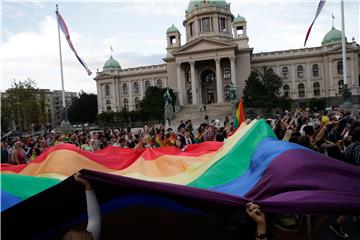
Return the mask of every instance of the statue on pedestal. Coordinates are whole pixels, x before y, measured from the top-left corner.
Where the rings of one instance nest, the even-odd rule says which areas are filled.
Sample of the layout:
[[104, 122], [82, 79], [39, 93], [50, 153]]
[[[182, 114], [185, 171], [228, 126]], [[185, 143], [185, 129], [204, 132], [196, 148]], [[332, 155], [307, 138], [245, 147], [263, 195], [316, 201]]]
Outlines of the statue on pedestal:
[[173, 119], [174, 115], [174, 110], [172, 104], [172, 98], [169, 91], [169, 87], [163, 96], [165, 104], [164, 107], [164, 121], [168, 120], [169, 121]]

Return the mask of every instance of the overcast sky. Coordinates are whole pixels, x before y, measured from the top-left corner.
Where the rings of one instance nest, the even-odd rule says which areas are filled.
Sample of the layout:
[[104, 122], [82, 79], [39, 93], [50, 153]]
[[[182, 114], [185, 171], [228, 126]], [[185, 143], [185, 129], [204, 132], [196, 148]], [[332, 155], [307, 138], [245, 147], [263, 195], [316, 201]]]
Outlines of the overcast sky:
[[[1, 14], [2, 24], [2, 47], [0, 51], [2, 62], [2, 73], [1, 90], [3, 91], [11, 86], [13, 79], [22, 80], [28, 78], [35, 79], [38, 88], [61, 89], [57, 29], [55, 14], [55, 4], [59, 3], [60, 12], [68, 25], [73, 43], [78, 53], [87, 63], [93, 72], [92, 76], [88, 77], [86, 73], [73, 54], [62, 36], [62, 41], [65, 87], [67, 91], [81, 91], [96, 93], [96, 85], [93, 79], [97, 68], [102, 69], [103, 64], [110, 57], [110, 45], [114, 50], [113, 56], [119, 61], [122, 68], [153, 64], [161, 64], [166, 52], [166, 29], [172, 24], [178, 27], [182, 35], [182, 43], [185, 43], [185, 34], [182, 24], [189, 1], [79, 1], [8, 1], [2, 2]], [[298, 1], [292, 0], [285, 1], [281, 0], [274, 1], [270, 0], [257, 1], [251, 0], [231, 1], [231, 10], [235, 17], [238, 13], [246, 18], [250, 47], [254, 48], [255, 52], [302, 48], [306, 31], [313, 19], [319, 0]], [[312, 30], [307, 47], [312, 47], [321, 45], [322, 38], [331, 28], [332, 23], [331, 18], [332, 12], [335, 17], [334, 25], [336, 29], [341, 29], [340, 1], [327, 1]], [[345, 9], [346, 35], [349, 41], [353, 36], [359, 43], [359, 0], [345, 0]]]

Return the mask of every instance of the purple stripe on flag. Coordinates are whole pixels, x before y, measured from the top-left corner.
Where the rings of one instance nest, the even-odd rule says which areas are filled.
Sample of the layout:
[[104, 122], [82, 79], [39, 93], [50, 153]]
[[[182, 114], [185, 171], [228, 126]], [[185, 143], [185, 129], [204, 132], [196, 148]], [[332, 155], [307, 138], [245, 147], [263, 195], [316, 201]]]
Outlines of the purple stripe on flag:
[[254, 187], [245, 197], [259, 204], [269, 212], [307, 214], [360, 214], [360, 185], [358, 184], [360, 180], [360, 168], [309, 150], [296, 149], [285, 152], [273, 160], [258, 183]]
[[70, 48], [74, 53], [76, 57], [81, 64], [85, 69], [86, 70], [88, 75], [90, 76], [92, 73], [88, 66], [83, 59], [78, 56], [77, 52], [74, 47], [72, 43], [70, 38], [70, 34], [67, 26], [64, 20], [58, 11], [57, 13], [56, 11], [59, 26], [62, 31], [64, 34]]
[[304, 43], [304, 48], [305, 46], [311, 31], [313, 25], [315, 21], [319, 15], [321, 11], [325, 4], [325, 1], [327, 0], [320, 0], [319, 4], [318, 5], [317, 11], [316, 12], [315, 17], [310, 26], [307, 32]]

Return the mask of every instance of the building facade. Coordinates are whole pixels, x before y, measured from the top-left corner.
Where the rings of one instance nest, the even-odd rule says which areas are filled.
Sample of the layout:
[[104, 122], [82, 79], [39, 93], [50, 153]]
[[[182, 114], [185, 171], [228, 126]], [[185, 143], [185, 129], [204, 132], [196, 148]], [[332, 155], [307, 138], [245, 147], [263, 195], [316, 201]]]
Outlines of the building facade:
[[[49, 89], [38, 89], [37, 94], [34, 96], [38, 104], [41, 100], [42, 95], [44, 95], [45, 99], [45, 105], [46, 119], [47, 125], [53, 127], [51, 128], [55, 128], [61, 125], [62, 119], [62, 91], [60, 90], [56, 90], [52, 91]], [[65, 92], [65, 97], [66, 107], [68, 108], [71, 104], [74, 98], [75, 98], [79, 95], [75, 92]], [[1, 98], [5, 98], [8, 96], [7, 91], [1, 93]], [[17, 129], [15, 122], [13, 122], [13, 129]], [[19, 106], [19, 111], [23, 111], [25, 110], [20, 108]]]
[[[164, 64], [121, 69], [120, 64], [112, 57], [105, 62], [102, 71], [98, 71], [94, 79], [97, 85], [98, 107], [98, 112], [111, 111], [120, 111], [125, 108], [129, 110], [135, 110], [139, 108], [139, 103], [149, 86], [170, 87], [176, 91], [180, 105], [197, 105], [230, 102], [230, 85], [236, 85], [240, 98], [245, 85], [245, 81], [252, 70], [260, 71], [265, 67], [272, 68], [285, 82], [281, 93], [292, 99], [300, 101], [316, 97], [339, 98], [344, 88], [344, 81], [342, 73], [341, 32], [333, 28], [324, 36], [321, 46], [313, 48], [304, 48], [254, 54], [253, 49], [248, 45], [247, 24], [246, 19], [238, 14], [235, 18], [230, 9], [230, 4], [224, 1], [205, 1], [191, 0], [188, 5], [183, 23], [186, 36], [186, 43], [182, 45], [180, 31], [173, 25], [166, 30], [167, 43], [166, 54]], [[359, 60], [360, 48], [354, 39], [346, 44], [348, 73], [347, 79], [348, 87], [356, 101], [360, 101], [360, 89]]]

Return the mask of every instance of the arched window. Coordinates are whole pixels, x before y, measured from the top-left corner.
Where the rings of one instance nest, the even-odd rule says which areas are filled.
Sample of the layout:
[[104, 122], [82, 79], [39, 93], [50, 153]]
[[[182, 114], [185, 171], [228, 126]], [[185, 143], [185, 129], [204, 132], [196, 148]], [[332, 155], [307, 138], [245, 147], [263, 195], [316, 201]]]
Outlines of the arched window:
[[224, 79], [230, 79], [231, 78], [231, 74], [230, 67], [229, 66], [225, 66], [223, 69], [223, 75]]
[[283, 67], [282, 69], [282, 73], [283, 79], [288, 79], [289, 76], [288, 67]]
[[300, 66], [297, 66], [297, 77], [299, 78], [303, 78], [304, 74], [304, 69], [302, 65], [298, 65]]
[[140, 101], [138, 97], [136, 97], [135, 100], [135, 110], [138, 110], [140, 107]]
[[339, 80], [338, 83], [338, 87], [339, 93], [342, 93], [344, 89], [344, 81], [343, 80]]
[[230, 86], [228, 85], [226, 85], [224, 89], [225, 100], [226, 102], [230, 102], [231, 98], [230, 93]]
[[188, 104], [192, 104], [192, 90], [190, 87], [187, 91], [187, 94]]
[[145, 91], [147, 91], [150, 86], [150, 81], [146, 80], [148, 81], [145, 81]]
[[289, 97], [290, 90], [289, 85], [285, 84], [287, 85], [284, 85], [283, 89], [284, 95], [285, 97]]
[[314, 96], [320, 96], [320, 84], [317, 82], [316, 81], [313, 85]]
[[319, 75], [319, 68], [317, 64], [314, 64], [312, 67], [313, 77], [318, 77]]
[[123, 89], [123, 94], [126, 95], [128, 94], [128, 87], [126, 83], [125, 83], [122, 85]]
[[338, 74], [343, 74], [343, 62], [341, 61], [340, 60], [337, 64], [337, 70]]
[[300, 83], [298, 86], [298, 91], [299, 97], [304, 97], [305, 95], [305, 91], [304, 84]]
[[158, 88], [162, 88], [162, 81], [163, 80], [159, 79], [157, 81], [157, 86]]
[[127, 97], [126, 99], [125, 97], [123, 101], [124, 103], [124, 109], [128, 110], [129, 109], [129, 105]]
[[139, 86], [138, 82], [134, 82], [133, 86], [134, 90], [134, 93], [137, 94], [139, 93]]
[[106, 100], [106, 106], [107, 104], [106, 108], [107, 112], [113, 111], [112, 110], [111, 106], [111, 102], [108, 98], [108, 100]]
[[106, 96], [110, 96], [110, 86], [109, 85], [105, 85], [105, 94]]

